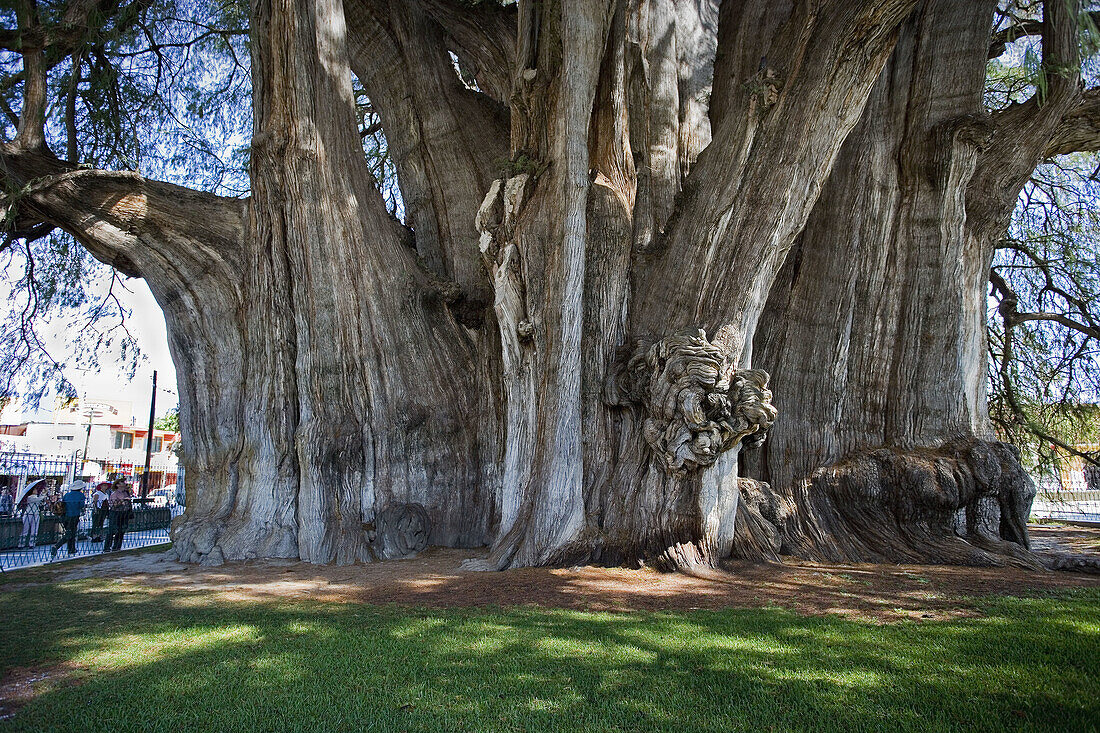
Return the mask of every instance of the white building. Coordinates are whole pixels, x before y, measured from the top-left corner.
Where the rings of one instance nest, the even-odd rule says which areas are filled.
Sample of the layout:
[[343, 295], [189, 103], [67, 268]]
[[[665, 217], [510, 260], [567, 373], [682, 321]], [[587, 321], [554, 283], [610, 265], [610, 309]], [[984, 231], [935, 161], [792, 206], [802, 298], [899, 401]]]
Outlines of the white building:
[[[130, 402], [96, 399], [59, 405], [52, 415], [52, 421], [33, 421], [10, 425], [0, 425], [0, 454], [32, 454], [59, 462], [72, 463], [76, 474], [100, 480], [117, 473], [132, 477], [139, 476], [145, 465], [148, 428], [136, 426]], [[156, 486], [174, 482], [178, 464], [176, 451], [180, 435], [176, 432], [154, 429], [152, 441], [151, 472]], [[80, 467], [75, 463], [82, 457], [86, 460]]]

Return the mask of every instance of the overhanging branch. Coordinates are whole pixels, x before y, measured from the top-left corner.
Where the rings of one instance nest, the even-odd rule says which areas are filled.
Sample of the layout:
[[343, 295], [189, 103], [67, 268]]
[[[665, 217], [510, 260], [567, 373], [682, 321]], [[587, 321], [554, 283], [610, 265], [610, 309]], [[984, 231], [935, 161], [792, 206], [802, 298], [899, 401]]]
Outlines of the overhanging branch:
[[4, 210], [14, 209], [17, 229], [30, 234], [47, 227], [62, 229], [72, 235], [98, 259], [131, 276], [146, 276], [148, 269], [163, 269], [189, 260], [215, 262], [238, 257], [246, 203], [148, 179], [136, 173], [72, 168], [47, 152], [24, 151], [11, 144], [0, 145], [0, 171], [7, 194], [2, 201]]

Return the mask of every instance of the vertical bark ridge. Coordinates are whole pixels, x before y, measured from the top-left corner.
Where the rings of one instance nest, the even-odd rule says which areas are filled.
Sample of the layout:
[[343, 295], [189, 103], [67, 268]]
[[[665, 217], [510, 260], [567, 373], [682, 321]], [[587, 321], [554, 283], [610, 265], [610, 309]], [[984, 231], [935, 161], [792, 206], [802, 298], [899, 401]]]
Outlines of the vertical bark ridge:
[[[565, 545], [572, 543], [584, 528], [584, 471], [582, 409], [582, 338], [586, 306], [585, 273], [588, 232], [589, 160], [589, 129], [606, 39], [612, 19], [611, 2], [579, 2], [544, 9], [540, 28], [557, 27], [561, 35], [552, 41], [543, 35], [539, 40], [542, 55], [549, 53], [548, 44], [560, 43], [560, 67], [541, 63], [537, 75], [560, 75], [553, 110], [546, 122], [551, 126], [553, 145], [547, 152], [554, 168], [539, 184], [539, 196], [552, 196], [563, 216], [558, 221], [547, 221], [536, 215], [523, 222], [516, 234], [521, 254], [528, 262], [540, 262], [546, 277], [537, 292], [527, 282], [528, 306], [534, 325], [536, 368], [544, 387], [538, 390], [534, 424], [522, 431], [533, 431], [534, 449], [525, 487], [509, 481], [519, 490], [517, 519], [508, 533], [496, 543], [492, 564], [545, 564]], [[523, 395], [508, 395], [509, 400], [522, 399]], [[508, 450], [517, 449], [509, 436]]]
[[[716, 42], [718, 3], [711, 0], [658, 0], [620, 4], [616, 11], [619, 27], [609, 46], [608, 61], [620, 69], [623, 98], [620, 110], [629, 119], [619, 132], [624, 143], [629, 137], [633, 223], [633, 243], [637, 249], [647, 248], [666, 225], [690, 167], [710, 141], [710, 123], [707, 112]], [[610, 141], [615, 139], [599, 134], [594, 139]], [[609, 111], [604, 105], [597, 110]], [[609, 91], [614, 87], [603, 85]]]
[[[769, 519], [782, 530], [785, 551], [837, 560], [899, 560], [1036, 565], [1027, 553], [1026, 518], [1034, 488], [1007, 446], [993, 442], [985, 405], [985, 295], [991, 234], [976, 235], [967, 191], [984, 196], [989, 183], [981, 174], [995, 127], [984, 114], [982, 98], [986, 59], [983, 50], [991, 23], [993, 3], [923, 2], [877, 84], [860, 124], [848, 140], [826, 188], [772, 292], [755, 344], [758, 362], [773, 373], [779, 411], [785, 416], [772, 432], [756, 470], [773, 485]], [[1006, 216], [1019, 191], [1005, 193]], [[1019, 168], [1033, 170], [1037, 156]]]
[[378, 111], [397, 170], [408, 221], [414, 230], [417, 250], [424, 264], [439, 276], [455, 281], [470, 307], [470, 319], [476, 323], [488, 301], [487, 285], [477, 250], [473, 221], [487, 187], [508, 158], [507, 109], [486, 95], [464, 88], [447, 53], [444, 29], [433, 20], [419, 2], [385, 4], [372, 0], [352, 0], [347, 6], [354, 33], [349, 40], [352, 67]]
[[283, 335], [286, 341], [265, 343], [267, 354], [294, 358], [292, 363], [263, 364], [263, 375], [292, 383], [279, 391], [297, 394], [293, 444], [298, 466], [298, 554], [312, 562], [351, 562], [406, 549], [412, 545], [391, 533], [417, 523], [414, 532], [424, 542], [458, 545], [485, 542], [492, 498], [481, 494], [475, 427], [463, 423], [476, 399], [469, 383], [473, 355], [468, 341], [404, 246], [366, 172], [354, 120], [343, 14], [339, 1], [277, 0], [257, 6], [254, 23], [257, 83], [253, 213], [256, 288], [269, 288], [275, 300], [260, 307], [285, 314], [286, 329], [256, 329], [257, 343]]

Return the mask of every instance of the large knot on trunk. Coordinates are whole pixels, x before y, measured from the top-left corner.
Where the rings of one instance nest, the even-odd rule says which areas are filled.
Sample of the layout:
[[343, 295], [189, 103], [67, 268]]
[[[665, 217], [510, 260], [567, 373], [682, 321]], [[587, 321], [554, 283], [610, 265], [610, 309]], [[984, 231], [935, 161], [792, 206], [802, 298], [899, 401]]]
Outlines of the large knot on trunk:
[[731, 449], [743, 440], [748, 447], [759, 447], [777, 415], [768, 386], [769, 375], [760, 369], [737, 370], [730, 355], [724, 349], [708, 340], [703, 329], [691, 334], [675, 335], [656, 341], [640, 338], [620, 359], [609, 386], [609, 401], [613, 404], [639, 406], [644, 410], [643, 436], [669, 474], [682, 475], [695, 469], [713, 464], [721, 453]]

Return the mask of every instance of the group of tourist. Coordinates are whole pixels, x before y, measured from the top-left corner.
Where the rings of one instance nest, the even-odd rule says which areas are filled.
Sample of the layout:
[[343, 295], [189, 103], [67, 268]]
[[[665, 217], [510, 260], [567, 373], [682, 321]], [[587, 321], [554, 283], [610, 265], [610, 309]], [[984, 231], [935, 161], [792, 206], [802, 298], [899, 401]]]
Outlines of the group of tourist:
[[[64, 544], [69, 555], [75, 555], [79, 521], [90, 501], [92, 525], [90, 531], [91, 542], [103, 542], [102, 552], [110, 552], [120, 550], [129, 524], [133, 517], [133, 491], [124, 478], [118, 478], [111, 482], [102, 482], [95, 486], [90, 495], [86, 495], [88, 485], [81, 481], [73, 481], [63, 496], [52, 479], [29, 490], [16, 505], [10, 489], [5, 489], [0, 495], [0, 515], [9, 516], [22, 515], [22, 527], [18, 547], [35, 548], [42, 515], [51, 513], [61, 521], [64, 532], [51, 549], [51, 556], [56, 556]], [[105, 522], [108, 527], [105, 536], [103, 531]]]

